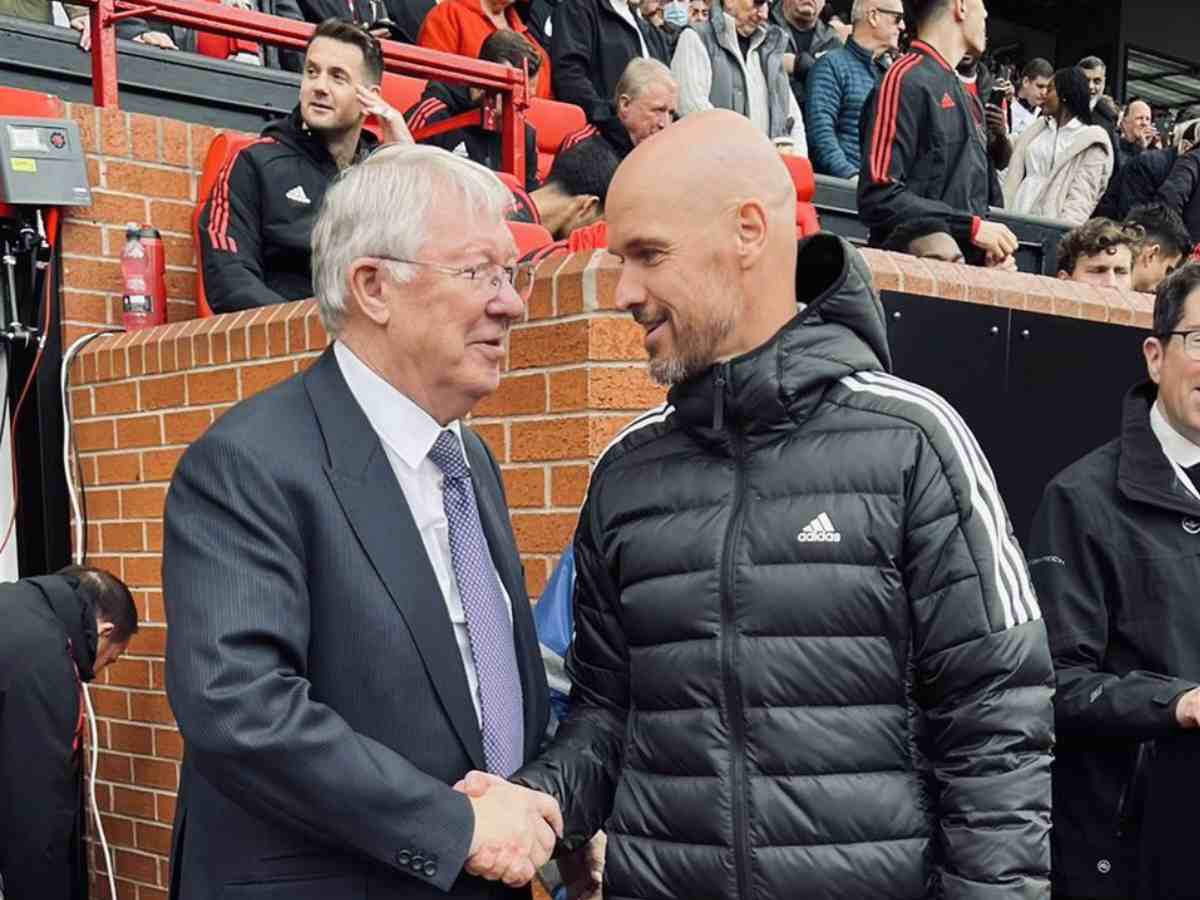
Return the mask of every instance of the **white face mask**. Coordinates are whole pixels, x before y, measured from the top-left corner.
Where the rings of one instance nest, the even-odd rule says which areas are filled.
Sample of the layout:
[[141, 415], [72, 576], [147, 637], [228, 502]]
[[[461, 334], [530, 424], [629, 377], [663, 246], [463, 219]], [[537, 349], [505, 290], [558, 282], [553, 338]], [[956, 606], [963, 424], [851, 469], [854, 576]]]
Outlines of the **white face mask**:
[[685, 27], [689, 22], [688, 3], [684, 0], [671, 0], [663, 6], [663, 12], [665, 21], [672, 25], [680, 27]]

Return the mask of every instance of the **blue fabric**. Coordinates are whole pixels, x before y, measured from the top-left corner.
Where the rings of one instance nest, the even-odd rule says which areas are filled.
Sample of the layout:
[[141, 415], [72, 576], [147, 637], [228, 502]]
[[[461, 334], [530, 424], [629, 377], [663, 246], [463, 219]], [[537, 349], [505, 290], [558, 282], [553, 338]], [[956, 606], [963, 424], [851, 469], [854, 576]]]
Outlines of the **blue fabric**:
[[568, 544], [532, 613], [550, 688], [552, 727], [565, 718], [569, 705], [569, 687], [564, 668], [564, 660], [574, 634], [573, 611], [573, 595], [575, 576], [573, 545]]
[[845, 178], [853, 178], [859, 174], [861, 159], [859, 125], [862, 110], [882, 71], [872, 59], [870, 54], [851, 38], [844, 47], [829, 51], [818, 60], [809, 73], [804, 114], [811, 162], [815, 172]]

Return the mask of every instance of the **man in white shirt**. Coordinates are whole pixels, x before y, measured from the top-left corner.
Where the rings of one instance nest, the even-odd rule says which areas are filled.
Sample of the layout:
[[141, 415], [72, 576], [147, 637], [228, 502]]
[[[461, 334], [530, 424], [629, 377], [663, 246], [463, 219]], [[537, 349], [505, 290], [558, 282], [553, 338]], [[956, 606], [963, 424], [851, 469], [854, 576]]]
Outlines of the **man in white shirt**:
[[1200, 267], [1187, 266], [1160, 284], [1155, 303], [1152, 334], [1143, 344], [1149, 379], [1126, 396], [1121, 436], [1059, 473], [1047, 488], [1033, 525], [1030, 568], [1051, 641], [1057, 678], [1053, 849], [1055, 898], [1181, 897], [1194, 895], [1191, 868], [1175, 860], [1174, 870], [1164, 869], [1144, 835], [1179, 830], [1179, 822], [1161, 821], [1157, 807], [1147, 804], [1147, 784], [1155, 785], [1149, 743], [1177, 737], [1200, 747], [1200, 465]]
[[1036, 58], [1026, 64], [1021, 75], [1021, 81], [1015, 99], [1010, 105], [1010, 136], [1015, 140], [1030, 125], [1036, 120], [1041, 113], [1054, 72], [1053, 66], [1046, 59]]
[[714, 1], [710, 22], [692, 25], [680, 35], [671, 66], [679, 88], [679, 110], [681, 115], [716, 108], [726, 108], [746, 116], [784, 152], [807, 156], [808, 152], [803, 116], [791, 88], [784, 57], [789, 51], [789, 38], [782, 28], [768, 22], [769, 6], [767, 0], [726, 0], [725, 6]]
[[438, 148], [392, 145], [345, 171], [328, 192], [313, 231], [314, 288], [331, 347], [306, 371], [232, 409], [184, 454], [167, 502], [163, 574], [169, 628], [168, 693], [188, 750], [183, 766], [173, 866], [179, 896], [207, 900], [286, 881], [289, 899], [334, 900], [344, 897], [526, 899], [534, 868], [547, 860], [562, 826], [556, 802], [545, 795], [507, 785], [496, 797], [469, 798], [453, 787], [468, 771], [482, 767], [505, 778], [537, 752], [548, 720], [547, 688], [498, 468], [485, 443], [460, 422], [476, 403], [498, 387], [510, 324], [522, 317], [531, 282], [503, 219], [511, 194], [488, 169]]

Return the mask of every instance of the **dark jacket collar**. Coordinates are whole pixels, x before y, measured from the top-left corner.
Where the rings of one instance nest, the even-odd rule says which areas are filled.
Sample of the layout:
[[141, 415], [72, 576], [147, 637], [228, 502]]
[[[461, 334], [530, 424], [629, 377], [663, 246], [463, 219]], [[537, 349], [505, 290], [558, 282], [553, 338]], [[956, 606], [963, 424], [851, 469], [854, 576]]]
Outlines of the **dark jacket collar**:
[[1153, 382], [1147, 381], [1131, 389], [1125, 397], [1118, 469], [1118, 487], [1122, 494], [1132, 500], [1193, 516], [1200, 512], [1200, 504], [1179, 480], [1174, 468], [1164, 454], [1162, 447], [1150, 424], [1150, 411], [1157, 398], [1157, 387]]
[[[319, 167], [336, 169], [336, 165], [323, 142], [308, 130], [302, 118], [298, 103], [288, 117], [268, 123], [263, 129], [262, 136], [272, 138], [306, 155]], [[363, 128], [361, 133], [353, 162], [361, 161], [377, 147], [379, 142], [375, 135]]]
[[[830, 48], [825, 46], [833, 41], [835, 46], [841, 43], [832, 27], [819, 19], [812, 30], [813, 36], [811, 44], [811, 51], [814, 55]], [[769, 15], [769, 21], [781, 27], [786, 34], [791, 34], [793, 30], [798, 30], [787, 19], [783, 9], [783, 0], [778, 0], [772, 6]]]
[[843, 240], [832, 235], [817, 235], [800, 244], [796, 273], [797, 302], [807, 305], [767, 343], [744, 355], [712, 367], [671, 389], [669, 399], [682, 423], [706, 439], [725, 444], [733, 433], [753, 439], [789, 430], [812, 414], [830, 386], [842, 377], [857, 371], [891, 369], [883, 307], [871, 287], [869, 270], [863, 257]]
[[79, 580], [72, 576], [49, 575], [25, 579], [26, 583], [35, 588], [41, 595], [46, 604], [62, 626], [69, 642], [70, 651], [82, 681], [93, 680], [98, 641], [97, 626], [94, 607], [90, 600], [78, 593]]
[[911, 44], [911, 50], [930, 57], [949, 72], [954, 73], [955, 69], [949, 63], [939, 51], [923, 40], [914, 40]]

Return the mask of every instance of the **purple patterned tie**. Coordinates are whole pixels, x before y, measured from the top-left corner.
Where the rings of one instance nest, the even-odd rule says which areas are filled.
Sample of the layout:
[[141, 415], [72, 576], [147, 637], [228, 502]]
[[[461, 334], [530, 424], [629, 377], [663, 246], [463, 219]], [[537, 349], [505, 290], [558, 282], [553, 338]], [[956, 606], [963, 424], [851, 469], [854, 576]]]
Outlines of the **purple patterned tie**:
[[473, 658], [478, 678], [482, 725], [482, 742], [488, 771], [508, 778], [522, 765], [524, 735], [522, 690], [517, 666], [512, 624], [483, 531], [470, 476], [457, 435], [452, 431], [441, 432], [428, 456], [444, 474], [443, 493], [444, 510], [447, 518], [453, 569], [464, 609]]

